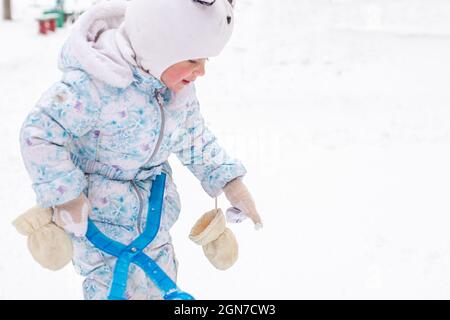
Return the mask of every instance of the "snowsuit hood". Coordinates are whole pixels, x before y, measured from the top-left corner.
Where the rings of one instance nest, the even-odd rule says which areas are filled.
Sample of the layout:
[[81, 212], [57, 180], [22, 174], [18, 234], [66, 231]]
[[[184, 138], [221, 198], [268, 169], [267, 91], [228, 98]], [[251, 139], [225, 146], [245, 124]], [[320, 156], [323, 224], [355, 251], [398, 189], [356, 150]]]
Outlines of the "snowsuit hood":
[[114, 87], [120, 88], [124, 88], [130, 85], [134, 81], [133, 72], [133, 68], [136, 64], [133, 58], [133, 51], [128, 39], [121, 26], [124, 19], [126, 8], [126, 3], [122, 2], [111, 2], [102, 3], [94, 6], [84, 13], [80, 17], [75, 24], [72, 32], [60, 52], [58, 66], [64, 73], [73, 70], [83, 70], [94, 78]]

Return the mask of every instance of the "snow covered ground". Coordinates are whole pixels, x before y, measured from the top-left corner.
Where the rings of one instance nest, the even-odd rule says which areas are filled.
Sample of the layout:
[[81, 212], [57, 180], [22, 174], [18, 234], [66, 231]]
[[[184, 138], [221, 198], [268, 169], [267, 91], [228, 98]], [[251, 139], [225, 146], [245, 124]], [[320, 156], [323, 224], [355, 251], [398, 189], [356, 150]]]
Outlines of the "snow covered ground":
[[[197, 85], [204, 115], [209, 125], [229, 152], [243, 161], [249, 172], [245, 180], [252, 192], [265, 222], [265, 229], [255, 233], [249, 221], [232, 227], [240, 244], [240, 258], [234, 267], [224, 272], [215, 270], [187, 236], [196, 219], [214, 205], [194, 177], [173, 158], [174, 175], [183, 203], [182, 215], [172, 231], [179, 263], [179, 285], [200, 299], [351, 299], [418, 299], [448, 299], [450, 295], [450, 93], [450, 80], [450, 2], [442, 0], [282, 0], [239, 0], [236, 29], [230, 44], [221, 56], [210, 60], [206, 76]], [[70, 265], [58, 272], [45, 271], [33, 261], [26, 248], [26, 240], [13, 229], [10, 221], [34, 203], [34, 195], [20, 157], [18, 135], [21, 123], [42, 92], [60, 77], [55, 63], [59, 49], [71, 27], [47, 36], [39, 36], [33, 16], [40, 8], [27, 6], [41, 1], [16, 1], [16, 16], [13, 22], [0, 22], [0, 129], [2, 178], [0, 184], [2, 213], [0, 217], [0, 299], [81, 299], [81, 280]], [[222, 196], [218, 202], [224, 209], [228, 205]]]

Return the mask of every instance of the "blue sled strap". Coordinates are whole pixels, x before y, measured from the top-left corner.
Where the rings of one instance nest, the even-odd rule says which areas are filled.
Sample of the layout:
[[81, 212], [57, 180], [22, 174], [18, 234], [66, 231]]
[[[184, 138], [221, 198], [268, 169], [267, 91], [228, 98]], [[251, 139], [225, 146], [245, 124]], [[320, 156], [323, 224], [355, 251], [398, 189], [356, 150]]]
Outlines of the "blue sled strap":
[[155, 178], [152, 185], [148, 208], [147, 220], [145, 229], [143, 233], [127, 246], [119, 242], [112, 240], [102, 233], [95, 225], [92, 220], [88, 219], [88, 228], [86, 236], [97, 248], [109, 254], [118, 258], [115, 266], [110, 293], [107, 299], [114, 300], [124, 300], [128, 275], [129, 264], [134, 263], [140, 267], [162, 292], [165, 300], [194, 300], [192, 296], [180, 290], [172, 279], [159, 267], [155, 261], [148, 256], [142, 251], [148, 246], [155, 237], [159, 229], [163, 202], [164, 190], [166, 177], [165, 173], [162, 173]]

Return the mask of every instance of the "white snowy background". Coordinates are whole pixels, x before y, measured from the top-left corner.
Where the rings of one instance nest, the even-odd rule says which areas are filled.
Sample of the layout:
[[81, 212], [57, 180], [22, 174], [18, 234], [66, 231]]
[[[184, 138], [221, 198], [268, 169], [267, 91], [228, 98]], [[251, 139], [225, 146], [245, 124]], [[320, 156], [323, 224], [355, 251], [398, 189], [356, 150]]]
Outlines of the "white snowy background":
[[[225, 272], [214, 269], [203, 255], [202, 250], [188, 239], [190, 228], [202, 213], [213, 208], [214, 202], [206, 195], [190, 172], [182, 167], [174, 156], [171, 161], [183, 205], [180, 217], [172, 232], [179, 265], [179, 286], [201, 299], [449, 299], [450, 293], [450, 0], [238, 0], [235, 30], [231, 42], [221, 56], [210, 60], [205, 77], [199, 80], [197, 86], [203, 112], [208, 124], [231, 154], [241, 159], [249, 170], [246, 180], [265, 223], [264, 229], [256, 232], [249, 221], [231, 226], [240, 244], [240, 257], [235, 266]], [[0, 213], [0, 299], [82, 299], [81, 279], [70, 264], [59, 272], [47, 271], [34, 262], [27, 250], [25, 237], [18, 234], [10, 223], [15, 217], [34, 204], [34, 195], [20, 155], [18, 136], [22, 122], [42, 92], [61, 77], [56, 65], [58, 50], [70, 31], [70, 26], [46, 36], [38, 35], [35, 17], [51, 1], [13, 0], [14, 21], [0, 21], [0, 139], [1, 146]], [[222, 195], [218, 205], [227, 209], [227, 201]]]

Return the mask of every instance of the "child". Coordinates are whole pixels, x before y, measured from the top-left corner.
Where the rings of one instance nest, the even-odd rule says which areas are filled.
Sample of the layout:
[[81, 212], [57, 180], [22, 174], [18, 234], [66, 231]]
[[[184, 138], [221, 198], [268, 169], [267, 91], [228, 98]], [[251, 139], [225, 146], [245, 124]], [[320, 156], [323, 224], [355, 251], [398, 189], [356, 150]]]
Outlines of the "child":
[[[163, 186], [163, 198], [159, 229], [155, 237], [143, 250], [172, 280], [176, 282], [177, 264], [169, 231], [177, 219], [180, 211], [180, 201], [167, 159], [173, 152], [200, 181], [205, 191], [212, 197], [217, 197], [223, 190], [230, 203], [251, 218], [257, 227], [262, 224], [251, 196], [242, 181], [246, 171], [240, 162], [231, 158], [218, 144], [213, 134], [205, 127], [195, 92], [194, 81], [205, 73], [205, 61], [221, 52], [232, 33], [234, 0], [133, 0], [128, 2], [105, 2], [93, 7], [80, 17], [71, 35], [61, 50], [59, 66], [63, 73], [62, 79], [45, 92], [22, 126], [20, 137], [22, 154], [27, 170], [31, 176], [39, 207], [53, 208], [53, 221], [69, 233], [73, 243], [73, 263], [79, 273], [87, 278], [83, 281], [84, 298], [89, 299], [108, 299], [118, 258], [95, 246], [87, 237], [88, 219], [109, 239], [127, 245], [146, 232], [149, 199], [155, 179], [163, 173], [167, 178]], [[130, 263], [124, 296], [128, 299], [160, 299], [162, 294], [143, 270]]]

